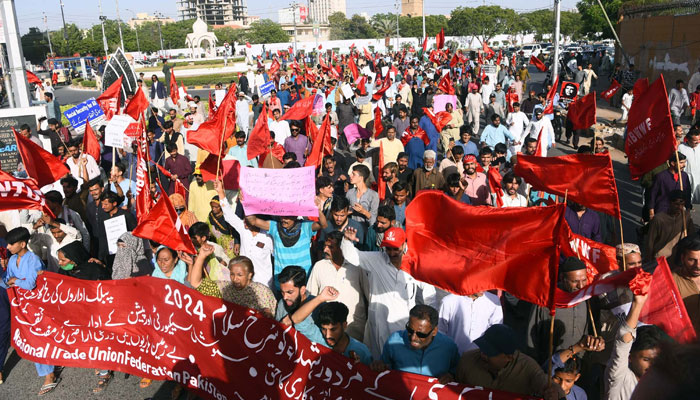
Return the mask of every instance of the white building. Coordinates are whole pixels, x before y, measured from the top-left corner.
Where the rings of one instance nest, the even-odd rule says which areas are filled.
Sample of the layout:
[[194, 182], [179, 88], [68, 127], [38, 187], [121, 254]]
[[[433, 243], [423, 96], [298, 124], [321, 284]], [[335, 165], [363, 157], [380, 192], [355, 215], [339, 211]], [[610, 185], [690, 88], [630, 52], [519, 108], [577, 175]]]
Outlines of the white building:
[[283, 8], [278, 10], [278, 24], [294, 24], [294, 20], [296, 20], [296, 24], [304, 23], [307, 19], [308, 11], [307, 7], [303, 6], [296, 7], [296, 10], [292, 7]]
[[247, 8], [245, 0], [177, 0], [177, 7], [180, 19], [183, 20], [199, 18], [209, 25], [247, 25]]
[[337, 12], [341, 12], [346, 15], [346, 0], [310, 0], [309, 3], [311, 22], [316, 23], [324, 24], [328, 23], [328, 16], [329, 16]]

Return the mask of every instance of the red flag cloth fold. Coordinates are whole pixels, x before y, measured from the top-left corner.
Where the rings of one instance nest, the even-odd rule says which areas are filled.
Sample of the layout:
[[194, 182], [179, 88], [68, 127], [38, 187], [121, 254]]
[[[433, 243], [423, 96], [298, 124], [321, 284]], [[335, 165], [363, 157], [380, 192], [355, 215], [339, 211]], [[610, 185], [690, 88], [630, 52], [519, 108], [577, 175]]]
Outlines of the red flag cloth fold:
[[38, 210], [55, 217], [46, 204], [44, 195], [31, 179], [19, 179], [1, 170], [0, 171], [0, 198], [3, 198], [0, 202], [0, 211], [6, 211], [24, 209]]
[[437, 132], [441, 132], [444, 127], [452, 120], [451, 114], [445, 111], [438, 112], [436, 115], [433, 111], [428, 108], [423, 107], [423, 111], [429, 118], [435, 127]]
[[173, 179], [172, 174], [159, 164], [155, 164], [159, 171], [169, 179], [170, 179], [171, 183], [174, 187], [172, 192], [174, 193], [181, 194], [186, 200], [188, 197], [187, 190], [180, 180], [181, 179]]
[[135, 198], [136, 200], [136, 211], [137, 221], [141, 222], [145, 218], [149, 211], [153, 206], [153, 200], [150, 188], [150, 179], [148, 170], [147, 153], [145, 146], [138, 145], [137, 150], [136, 188]]
[[427, 49], [428, 38], [427, 35], [424, 39], [422, 46], [422, 50], [423, 54], [423, 56]]
[[170, 71], [170, 97], [173, 103], [173, 104], [177, 104], [180, 98], [177, 82], [175, 78], [174, 71], [172, 68]]
[[576, 100], [569, 104], [567, 118], [572, 122], [574, 130], [587, 129], [596, 124], [596, 101], [595, 90], [587, 95]]
[[[313, 145], [310, 153], [305, 162], [305, 166], [312, 166], [319, 167], [323, 160], [324, 155], [328, 155], [332, 154], [331, 131], [330, 117], [327, 113], [320, 128], [314, 139]], [[328, 150], [330, 146], [331, 151]]]
[[647, 273], [640, 268], [636, 267], [604, 278], [599, 280], [592, 281], [583, 288], [574, 292], [566, 292], [558, 288], [556, 290], [556, 308], [570, 308], [593, 297], [609, 292], [620, 287], [627, 287], [637, 277]]
[[696, 340], [697, 334], [690, 319], [686, 308], [675, 283], [671, 272], [667, 263], [666, 258], [661, 257], [656, 260], [658, 265], [654, 271], [649, 296], [642, 310], [639, 318], [642, 322], [655, 325], [661, 328], [670, 336], [680, 343], [690, 343]]
[[179, 218], [167, 195], [163, 192], [156, 205], [152, 207], [149, 213], [144, 216], [132, 233], [135, 236], [151, 240], [177, 251], [182, 251], [191, 254], [197, 253], [184, 225]]
[[529, 64], [531, 64], [535, 66], [539, 71], [543, 72], [547, 70], [547, 68], [545, 64], [536, 57], [532, 55], [529, 60]]
[[467, 295], [491, 289], [502, 289], [523, 300], [553, 309], [559, 259], [559, 244], [562, 228], [566, 223], [564, 219], [565, 208], [563, 204], [557, 206], [522, 208], [518, 207], [506, 208], [475, 207], [463, 204], [437, 191], [421, 191], [406, 209], [406, 227], [408, 250], [403, 259], [401, 268], [417, 279], [456, 294]]
[[620, 269], [617, 263], [615, 247], [600, 243], [577, 234], [573, 233], [567, 224], [562, 242], [561, 251], [563, 256], [568, 257], [577, 257], [585, 263], [589, 282], [592, 282], [595, 277], [601, 274]]
[[366, 86], [366, 80], [367, 78], [363, 75], [356, 81], [356, 86], [358, 90], [359, 88], [361, 96], [365, 96], [367, 95]]
[[406, 146], [409, 141], [414, 138], [418, 138], [422, 140], [426, 147], [430, 144], [430, 140], [427, 134], [423, 129], [419, 127], [415, 133], [410, 131], [410, 126], [407, 130], [402, 133], [400, 139], [403, 145]]
[[634, 98], [633, 103], [640, 97], [648, 90], [650, 86], [649, 83], [649, 79], [647, 78], [641, 78], [643, 79], [638, 79], [635, 83], [633, 87], [633, 96]]
[[453, 87], [449, 71], [448, 73], [443, 76], [440, 80], [438, 85], [438, 89], [441, 90], [445, 93], [450, 95], [454, 95], [455, 93], [455, 88]]
[[372, 100], [376, 101], [380, 100], [384, 94], [391, 86], [391, 84], [389, 75], [388, 73], [380, 88], [372, 95]]
[[194, 101], [194, 98], [188, 94], [186, 87], [185, 87], [183, 82], [180, 82], [180, 85], [187, 101]]
[[148, 99], [145, 97], [144, 90], [136, 90], [136, 92], [130, 101], [126, 105], [124, 110], [124, 114], [130, 115], [134, 120], [138, 121], [140, 116], [148, 109], [149, 103]]
[[546, 114], [553, 114], [554, 112], [553, 108], [554, 98], [557, 92], [557, 88], [559, 81], [559, 77], [557, 76], [554, 81], [552, 87], [547, 94], [545, 107], [544, 108], [543, 113]]
[[533, 190], [540, 190], [561, 196], [566, 196], [573, 201], [592, 209], [611, 215], [619, 219], [621, 216], [617, 189], [610, 154], [575, 154], [553, 157], [541, 157], [519, 154], [514, 170], [515, 174], [521, 177], [528, 183], [532, 185]]
[[204, 181], [212, 181], [217, 179], [216, 175], [217, 171], [217, 161], [219, 164], [218, 170], [219, 172], [219, 178], [223, 183], [225, 189], [230, 190], [239, 190], [240, 163], [236, 160], [223, 160], [215, 155], [211, 154], [200, 164], [200, 170]]
[[455, 53], [449, 63], [450, 67], [453, 68], [458, 64], [459, 60], [457, 53]]
[[32, 72], [28, 70], [26, 70], [26, 76], [28, 83], [33, 83], [39, 85], [42, 89], [43, 87], [43, 83], [39, 77]]
[[502, 57], [503, 59], [503, 54], [502, 50], [499, 50], [498, 56], [496, 60], [496, 65], [501, 65]]
[[220, 105], [213, 118], [208, 121], [203, 122], [196, 131], [189, 131], [187, 135], [187, 141], [196, 146], [213, 154], [217, 155], [221, 153], [223, 149], [225, 141], [232, 135], [236, 128], [235, 119], [235, 107], [236, 97], [233, 90], [229, 90]]
[[[483, 44], [483, 49], [484, 53], [486, 53], [488, 58], [490, 58], [494, 56], [495, 55], [495, 51], [491, 49], [488, 45], [486, 41], [484, 41]], [[498, 63], [497, 64], [498, 66]]]
[[384, 157], [383, 148], [383, 142], [380, 141], [379, 157], [379, 161], [378, 165], [379, 167], [377, 183], [377, 191], [380, 201], [384, 200], [386, 196], [386, 183], [383, 176]]
[[373, 122], [374, 132], [374, 138], [378, 138], [378, 137], [384, 130], [384, 128], [382, 122], [382, 114], [381, 107], [377, 106], [374, 111], [374, 118]]
[[100, 107], [103, 111], [107, 120], [111, 120], [114, 115], [119, 114], [120, 109], [122, 82], [124, 76], [120, 76], [117, 80], [108, 87], [96, 100]]
[[628, 157], [630, 174], [633, 179], [637, 179], [658, 166], [665, 163], [676, 148], [676, 143], [667, 94], [663, 76], [662, 74], [648, 89], [637, 98], [636, 95], [628, 115], [627, 130], [625, 145], [625, 151]]
[[499, 209], [504, 206], [503, 197], [504, 193], [502, 187], [502, 178], [497, 168], [489, 168], [487, 175], [489, 188], [491, 193], [495, 194], [496, 200], [496, 205]]
[[266, 104], [263, 103], [260, 115], [263, 117], [259, 117], [255, 125], [249, 136], [247, 144], [247, 159], [250, 160], [269, 151], [271, 141], [271, 137], [267, 119], [266, 116]]
[[302, 120], [311, 115], [313, 111], [313, 107], [316, 95], [312, 95], [302, 99], [298, 101], [291, 107], [281, 116], [280, 120]]
[[357, 66], [354, 61], [353, 57], [349, 57], [348, 61], [348, 65], [351, 72], [352, 76], [355, 81], [359, 78], [359, 74]]
[[605, 99], [606, 100], [610, 100], [617, 92], [622, 86], [621, 85], [617, 80], [613, 79], [610, 85], [605, 91], [601, 92], [601, 98]]
[[23, 136], [17, 133], [13, 126], [12, 130], [17, 144], [17, 150], [19, 154], [26, 172], [29, 177], [35, 180], [39, 188], [54, 183], [70, 173], [68, 167], [56, 157], [51, 154], [35, 143]]
[[279, 71], [280, 67], [280, 65], [277, 59], [274, 59], [271, 64], [268, 72], [268, 76], [272, 77], [274, 75]]
[[534, 155], [538, 157], [545, 157], [545, 148], [543, 142], [543, 137], [542, 132], [543, 134], [543, 127], [538, 134], [538, 135], [536, 143], [536, 150]]
[[91, 156], [99, 163], [100, 159], [100, 145], [95, 133], [90, 124], [89, 120], [86, 121], [85, 132], [83, 138], [83, 152]]
[[438, 50], [442, 49], [444, 47], [445, 41], [445, 37], [444, 28], [441, 28], [441, 30], [436, 36], [436, 46]]

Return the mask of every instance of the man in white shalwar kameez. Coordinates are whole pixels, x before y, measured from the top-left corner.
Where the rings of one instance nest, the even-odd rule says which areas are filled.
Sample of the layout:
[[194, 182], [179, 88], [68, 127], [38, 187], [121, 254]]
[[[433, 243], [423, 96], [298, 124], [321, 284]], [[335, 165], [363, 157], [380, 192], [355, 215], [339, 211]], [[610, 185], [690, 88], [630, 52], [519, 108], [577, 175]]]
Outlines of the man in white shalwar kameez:
[[681, 153], [686, 156], [686, 166], [684, 171], [688, 174], [691, 188], [691, 201], [696, 204], [700, 203], [700, 132], [696, 131], [691, 131], [687, 136], [686, 142], [679, 145], [678, 150]]
[[513, 105], [513, 112], [509, 113], [506, 119], [506, 125], [515, 139], [513, 143], [519, 143], [511, 145], [510, 154], [516, 154], [521, 151], [522, 146], [529, 132], [525, 131], [530, 122], [526, 114], [520, 111], [520, 103], [516, 102]]
[[542, 137], [543, 149], [543, 156], [547, 156], [548, 149], [554, 146], [555, 140], [553, 127], [549, 118], [543, 117], [543, 110], [540, 108], [535, 110], [535, 118], [530, 123], [526, 129], [526, 133], [533, 139], [537, 140], [540, 134], [545, 136]]

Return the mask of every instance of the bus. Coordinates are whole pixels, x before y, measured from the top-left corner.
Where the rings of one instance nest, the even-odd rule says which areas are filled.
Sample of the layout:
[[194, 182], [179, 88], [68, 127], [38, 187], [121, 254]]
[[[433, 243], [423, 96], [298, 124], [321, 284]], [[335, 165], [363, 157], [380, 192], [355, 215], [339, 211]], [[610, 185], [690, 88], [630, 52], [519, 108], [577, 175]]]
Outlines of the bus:
[[57, 75], [62, 78], [59, 82], [69, 84], [71, 79], [76, 78], [80, 76], [84, 79], [92, 79], [93, 75], [93, 70], [97, 65], [97, 58], [89, 55], [83, 56], [76, 55], [72, 57], [50, 57], [45, 61], [44, 66], [50, 71], [63, 71]]

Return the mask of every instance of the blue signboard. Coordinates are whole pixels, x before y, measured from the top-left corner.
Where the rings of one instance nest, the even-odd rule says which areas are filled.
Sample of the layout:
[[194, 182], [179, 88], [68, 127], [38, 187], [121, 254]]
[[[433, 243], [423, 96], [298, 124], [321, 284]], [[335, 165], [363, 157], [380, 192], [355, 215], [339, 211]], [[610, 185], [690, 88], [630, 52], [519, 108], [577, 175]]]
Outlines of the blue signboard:
[[100, 125], [105, 123], [103, 111], [94, 98], [91, 98], [63, 112], [65, 116], [68, 119], [71, 125], [78, 134], [83, 134], [85, 129], [85, 122], [89, 119], [94, 129], [98, 128], [94, 125]]
[[269, 94], [274, 88], [274, 81], [271, 80], [260, 86], [260, 92], [262, 96], [265, 96]]

